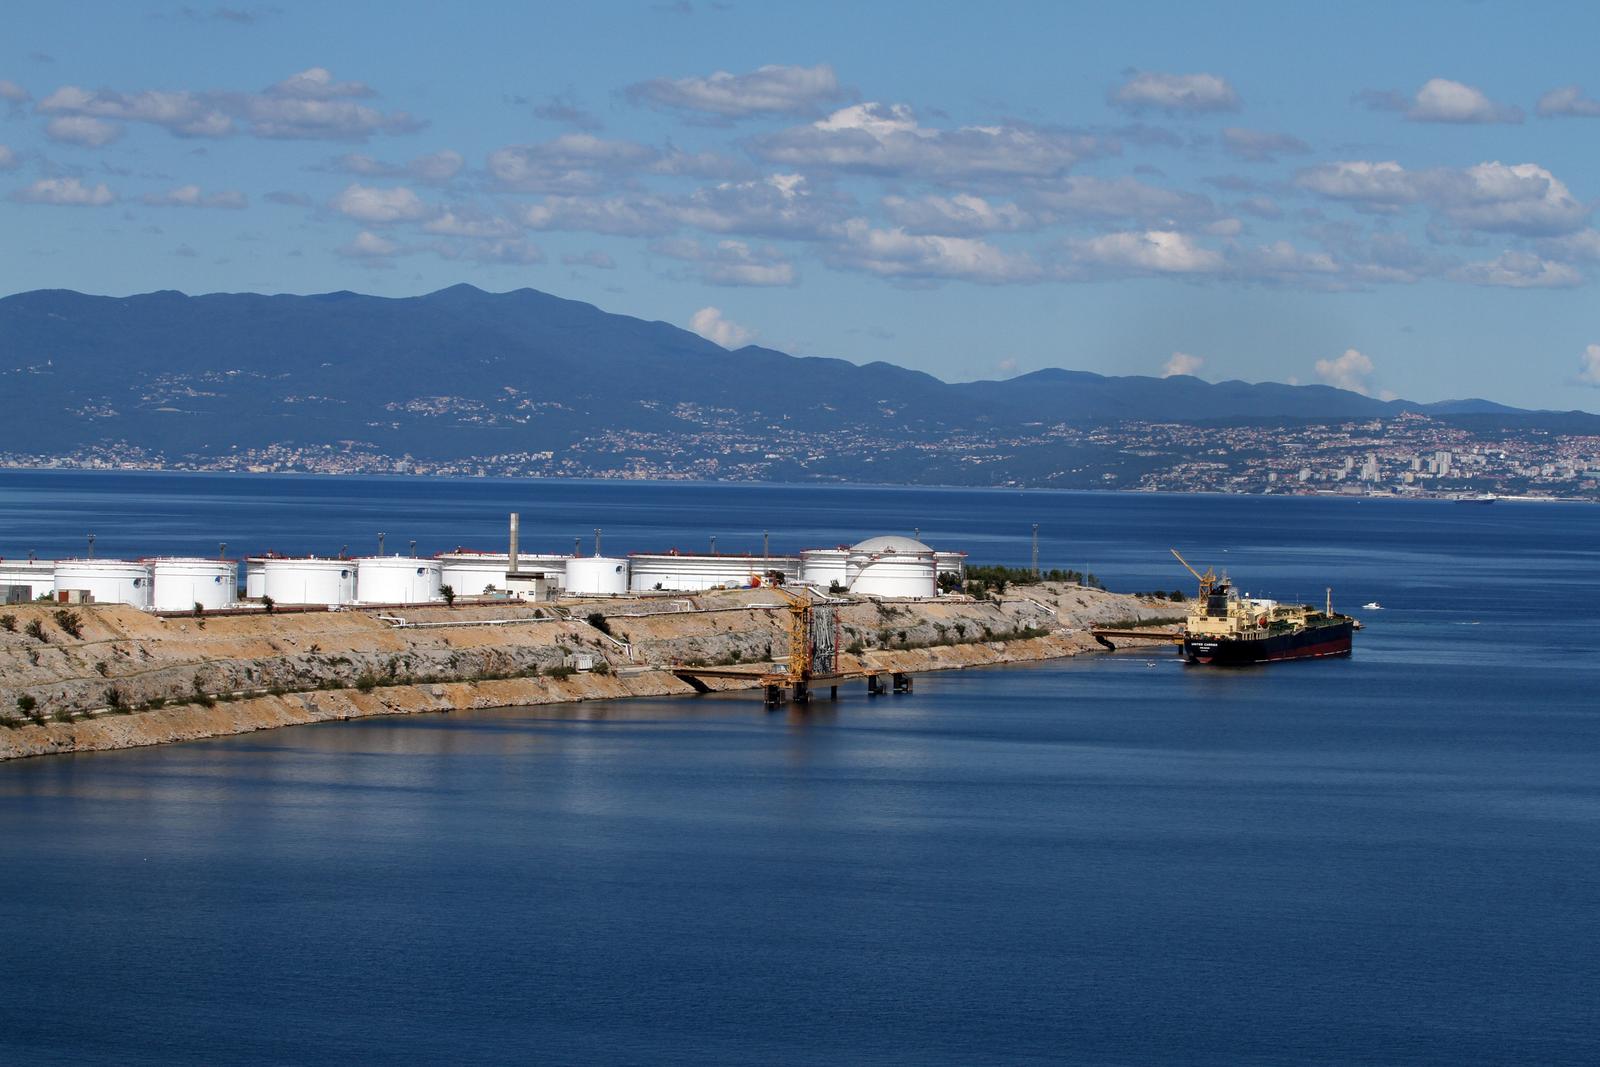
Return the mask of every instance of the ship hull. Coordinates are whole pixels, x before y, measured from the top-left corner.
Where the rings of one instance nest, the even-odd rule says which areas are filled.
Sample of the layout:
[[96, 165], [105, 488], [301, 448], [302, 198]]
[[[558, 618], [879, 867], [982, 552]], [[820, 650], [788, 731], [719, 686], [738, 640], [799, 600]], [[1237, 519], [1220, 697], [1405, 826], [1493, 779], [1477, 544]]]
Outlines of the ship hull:
[[1185, 636], [1180, 654], [1190, 663], [1219, 666], [1239, 666], [1288, 660], [1345, 655], [1351, 654], [1353, 626], [1351, 620], [1327, 625], [1311, 627], [1292, 633], [1252, 640], [1246, 639]]

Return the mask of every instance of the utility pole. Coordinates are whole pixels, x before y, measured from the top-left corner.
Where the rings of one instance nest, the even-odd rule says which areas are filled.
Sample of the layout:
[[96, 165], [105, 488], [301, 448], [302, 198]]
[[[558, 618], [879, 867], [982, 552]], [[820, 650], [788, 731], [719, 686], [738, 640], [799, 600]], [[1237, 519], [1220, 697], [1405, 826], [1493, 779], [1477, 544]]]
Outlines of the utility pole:
[[227, 542], [219, 542], [219, 560], [223, 560], [226, 559], [226, 552]]
[[581, 555], [581, 537], [574, 536], [574, 546], [573, 557], [576, 558]]
[[409, 541], [409, 551], [412, 558], [416, 558], [416, 546], [417, 542], [413, 539]]
[[1033, 578], [1039, 578], [1039, 567], [1038, 540], [1039, 524], [1035, 522], [1032, 526], [1032, 548], [1031, 563]]
[[378, 555], [382, 556], [384, 552], [384, 546], [386, 535], [384, 532], [378, 532]]
[[763, 531], [763, 557], [764, 563], [770, 558], [769, 539], [769, 531]]
[[601, 540], [602, 528], [594, 528], [595, 542], [594, 556], [598, 558], [601, 554]]
[[94, 547], [96, 536], [93, 532], [87, 533], [88, 559], [94, 560]]
[[710, 554], [714, 556], [716, 553], [716, 543], [717, 539], [716, 535], [710, 535]]

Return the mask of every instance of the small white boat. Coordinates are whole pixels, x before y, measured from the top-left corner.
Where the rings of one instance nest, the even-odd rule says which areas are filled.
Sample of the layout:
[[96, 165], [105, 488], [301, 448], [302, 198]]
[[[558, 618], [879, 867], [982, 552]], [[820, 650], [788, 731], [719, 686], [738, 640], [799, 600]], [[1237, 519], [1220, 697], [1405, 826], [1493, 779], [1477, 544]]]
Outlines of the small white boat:
[[1382, 610], [1382, 605], [1375, 601], [1369, 602], [1363, 605], [1363, 610], [1373, 611]]

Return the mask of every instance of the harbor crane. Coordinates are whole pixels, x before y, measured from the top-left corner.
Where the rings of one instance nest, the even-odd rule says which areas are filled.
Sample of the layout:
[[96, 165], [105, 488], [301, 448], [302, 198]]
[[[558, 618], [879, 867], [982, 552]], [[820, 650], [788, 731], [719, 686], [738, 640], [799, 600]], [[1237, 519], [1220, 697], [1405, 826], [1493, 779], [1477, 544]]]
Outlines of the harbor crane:
[[1207, 599], [1219, 580], [1214, 570], [1209, 567], [1203, 575], [1186, 561], [1176, 548], [1171, 548], [1171, 554], [1199, 581], [1199, 599], [1203, 601]]

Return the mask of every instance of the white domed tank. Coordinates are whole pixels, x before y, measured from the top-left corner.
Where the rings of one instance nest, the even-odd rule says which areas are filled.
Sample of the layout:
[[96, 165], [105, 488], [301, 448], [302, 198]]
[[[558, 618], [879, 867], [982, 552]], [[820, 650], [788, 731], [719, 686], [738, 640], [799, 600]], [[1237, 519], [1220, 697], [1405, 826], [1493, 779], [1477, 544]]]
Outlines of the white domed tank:
[[265, 593], [265, 567], [268, 557], [250, 557], [245, 560], [245, 596], [249, 599], [260, 599]]
[[360, 603], [375, 604], [414, 604], [441, 601], [442, 567], [437, 559], [422, 559], [398, 556], [366, 557], [357, 560], [356, 592]]
[[350, 560], [309, 557], [305, 558], [268, 558], [263, 561], [262, 595], [279, 604], [336, 606], [354, 602], [356, 594], [356, 563]]
[[930, 547], [912, 538], [894, 535], [885, 535], [868, 539], [851, 547], [847, 560], [848, 584], [851, 592], [869, 596], [915, 598], [931, 598], [937, 594], [935, 553]]
[[565, 590], [567, 594], [577, 596], [608, 596], [625, 595], [629, 588], [629, 569], [627, 559], [597, 556], [571, 558], [567, 560], [565, 570]]
[[812, 584], [825, 591], [835, 585], [848, 589], [847, 559], [849, 554], [848, 548], [805, 549], [801, 554], [801, 579]]
[[153, 580], [152, 607], [158, 611], [193, 611], [197, 604], [206, 610], [218, 610], [233, 607], [237, 601], [237, 566], [231, 561], [200, 558], [157, 558], [151, 562]]
[[440, 554], [437, 558], [441, 565], [441, 584], [450, 586], [456, 595], [466, 597], [483, 595], [491, 590], [504, 591], [507, 587], [506, 576], [509, 569], [509, 553], [458, 551]]
[[53, 572], [53, 592], [57, 595], [72, 591], [81, 591], [90, 595], [94, 603], [109, 604], [125, 604], [143, 609], [150, 608], [152, 587], [150, 567], [142, 561], [101, 560], [62, 560], [56, 562]]
[[54, 594], [54, 574], [55, 562], [48, 560], [0, 560], [0, 587], [19, 586], [28, 588], [27, 599], [33, 600]]

